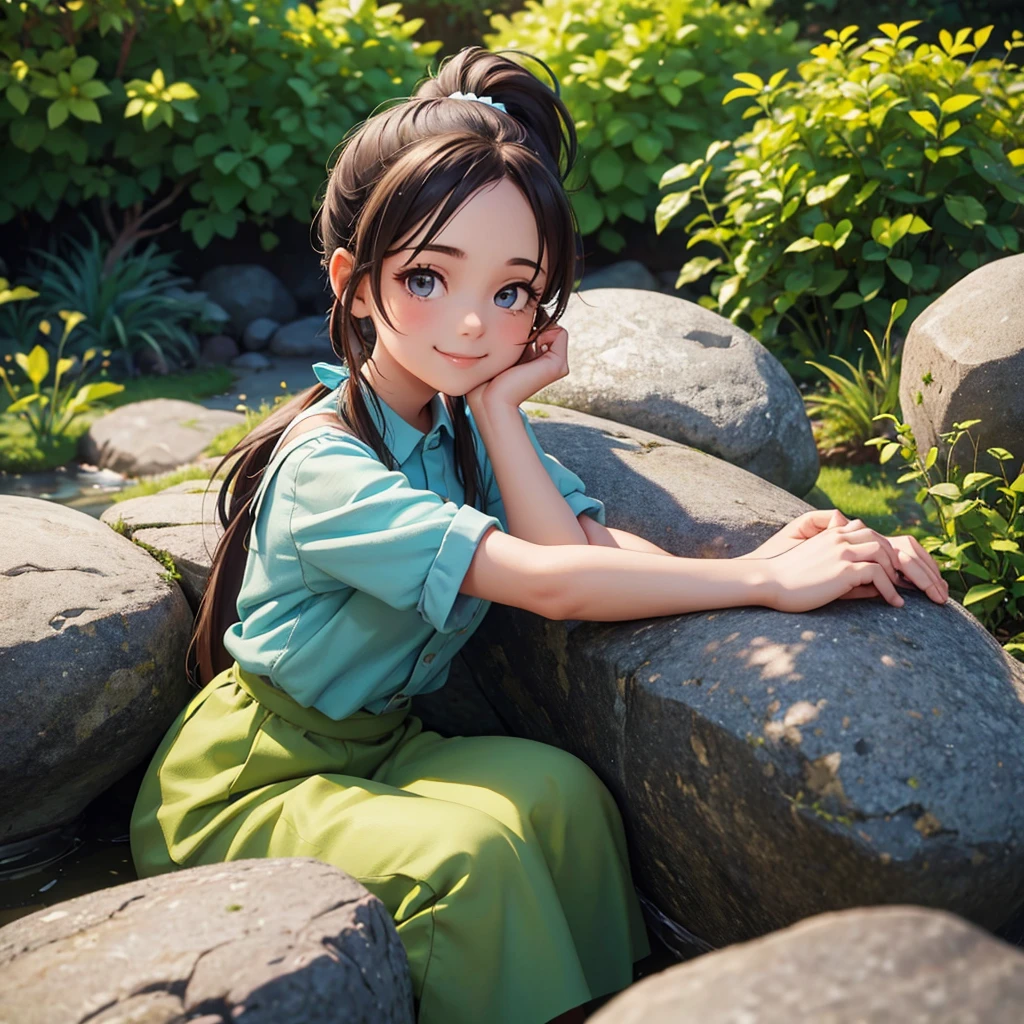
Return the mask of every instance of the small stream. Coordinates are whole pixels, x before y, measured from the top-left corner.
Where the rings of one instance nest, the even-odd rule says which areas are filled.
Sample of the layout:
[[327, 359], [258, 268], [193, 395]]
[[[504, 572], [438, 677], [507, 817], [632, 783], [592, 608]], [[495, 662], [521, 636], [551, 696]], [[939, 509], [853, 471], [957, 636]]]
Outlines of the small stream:
[[44, 499], [71, 507], [97, 518], [113, 503], [111, 495], [133, 484], [135, 480], [108, 469], [101, 469], [72, 463], [50, 471], [18, 474], [0, 473], [0, 494]]

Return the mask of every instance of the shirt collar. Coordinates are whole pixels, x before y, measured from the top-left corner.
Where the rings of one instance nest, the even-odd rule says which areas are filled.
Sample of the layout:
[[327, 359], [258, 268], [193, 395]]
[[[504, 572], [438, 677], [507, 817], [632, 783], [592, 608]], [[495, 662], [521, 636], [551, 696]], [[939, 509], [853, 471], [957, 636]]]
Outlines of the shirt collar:
[[[378, 429], [382, 434], [386, 445], [399, 464], [404, 464], [413, 450], [427, 438], [443, 431], [447, 432], [449, 438], [454, 438], [454, 427], [445, 402], [439, 393], [430, 402], [434, 426], [428, 434], [424, 434], [395, 413], [383, 399], [379, 399], [384, 420], [383, 425], [372, 400], [367, 400], [367, 408]], [[345, 366], [318, 361], [312, 368], [318, 380], [332, 391], [349, 377], [349, 370]]]

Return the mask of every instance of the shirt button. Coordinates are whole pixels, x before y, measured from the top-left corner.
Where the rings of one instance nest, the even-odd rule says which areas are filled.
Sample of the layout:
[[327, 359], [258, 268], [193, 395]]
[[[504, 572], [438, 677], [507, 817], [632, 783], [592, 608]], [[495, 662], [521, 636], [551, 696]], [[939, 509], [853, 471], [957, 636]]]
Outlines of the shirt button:
[[435, 657], [435, 653], [429, 653], [423, 656], [423, 662], [428, 664], [433, 661]]
[[427, 448], [431, 450], [436, 449], [440, 444], [440, 438], [435, 435], [427, 444]]

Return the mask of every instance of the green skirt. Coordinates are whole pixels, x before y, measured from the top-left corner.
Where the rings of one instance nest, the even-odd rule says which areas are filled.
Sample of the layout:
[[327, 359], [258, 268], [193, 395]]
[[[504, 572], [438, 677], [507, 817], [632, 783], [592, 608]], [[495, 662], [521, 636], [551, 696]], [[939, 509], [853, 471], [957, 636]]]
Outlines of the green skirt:
[[299, 705], [279, 689], [234, 665], [214, 678], [177, 717], [157, 751], [142, 784], [131, 820], [131, 848], [139, 878], [195, 865], [245, 858], [311, 856], [339, 867], [379, 898], [393, 917], [408, 957], [420, 1024], [542, 1024], [566, 1010], [631, 984], [633, 962], [650, 951], [632, 883], [621, 820], [611, 795], [586, 764], [558, 748], [515, 737], [444, 737], [424, 729], [407, 705], [381, 715], [360, 712], [340, 721]]

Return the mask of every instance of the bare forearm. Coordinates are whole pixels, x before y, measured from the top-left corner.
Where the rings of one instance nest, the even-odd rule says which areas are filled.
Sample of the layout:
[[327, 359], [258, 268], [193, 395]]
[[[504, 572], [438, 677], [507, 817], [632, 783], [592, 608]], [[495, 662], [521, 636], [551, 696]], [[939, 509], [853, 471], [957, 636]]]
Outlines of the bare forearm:
[[487, 410], [474, 410], [474, 418], [485, 445], [502, 498], [510, 535], [541, 545], [584, 545], [588, 543], [586, 535], [572, 510], [545, 469], [527, 435], [518, 408], [499, 407]]
[[589, 544], [614, 547], [621, 549], [668, 556], [672, 554], [649, 541], [626, 531], [607, 527], [599, 523], [584, 512], [579, 515], [577, 519], [583, 529]]
[[562, 545], [552, 550], [544, 569], [551, 577], [552, 604], [560, 618], [596, 621], [618, 621], [748, 605], [772, 606], [772, 584], [761, 560], [721, 559], [680, 558], [595, 545], [585, 547]]

